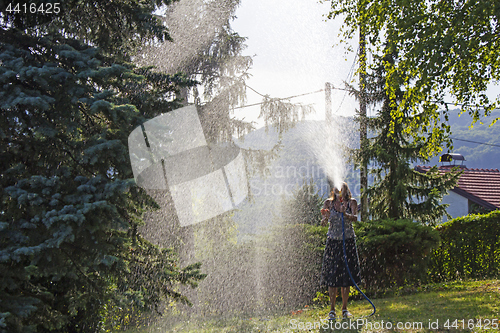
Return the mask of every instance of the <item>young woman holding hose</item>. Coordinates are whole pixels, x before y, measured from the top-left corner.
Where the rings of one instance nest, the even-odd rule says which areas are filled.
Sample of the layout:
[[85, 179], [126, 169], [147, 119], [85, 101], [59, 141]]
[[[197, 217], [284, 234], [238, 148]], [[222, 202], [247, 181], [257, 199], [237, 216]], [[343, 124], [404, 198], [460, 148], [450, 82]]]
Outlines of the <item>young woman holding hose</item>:
[[[345, 242], [347, 262], [350, 271], [357, 285], [361, 282], [358, 256], [354, 231], [352, 226], [352, 222], [357, 220], [357, 201], [351, 197], [351, 193], [346, 183], [343, 182], [340, 193], [336, 188], [331, 191], [331, 197], [326, 200], [321, 211], [323, 218], [322, 225], [325, 226], [329, 222], [329, 228], [327, 234], [327, 239], [324, 253], [321, 277], [321, 284], [328, 286], [328, 290], [331, 304], [331, 310], [329, 314], [329, 319], [333, 320], [336, 318], [335, 305], [338, 288], [341, 288], [342, 302], [342, 318], [349, 318], [351, 315], [347, 308], [348, 297], [350, 292], [350, 286], [355, 286], [349, 275], [346, 266], [344, 258], [344, 254], [343, 233], [345, 233]], [[344, 220], [344, 231], [342, 227], [342, 213]]]

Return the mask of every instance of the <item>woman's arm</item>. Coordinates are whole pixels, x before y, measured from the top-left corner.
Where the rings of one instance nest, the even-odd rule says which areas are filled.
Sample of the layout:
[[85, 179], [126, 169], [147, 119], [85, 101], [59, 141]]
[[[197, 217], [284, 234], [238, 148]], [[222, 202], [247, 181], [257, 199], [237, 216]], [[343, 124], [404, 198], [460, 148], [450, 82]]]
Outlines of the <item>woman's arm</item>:
[[346, 217], [351, 221], [357, 221], [357, 211], [358, 207], [357, 206], [357, 202], [355, 199], [351, 199], [350, 204], [351, 212], [352, 212], [351, 214], [345, 213]]
[[330, 214], [331, 204], [330, 206], [331, 200], [326, 200], [323, 205], [323, 208], [321, 209], [321, 213], [323, 217], [321, 222], [321, 226], [326, 226], [328, 223], [328, 218]]
[[328, 219], [327, 217], [323, 217], [322, 221], [321, 222], [321, 226], [325, 227], [325, 225], [326, 227], [328, 223]]

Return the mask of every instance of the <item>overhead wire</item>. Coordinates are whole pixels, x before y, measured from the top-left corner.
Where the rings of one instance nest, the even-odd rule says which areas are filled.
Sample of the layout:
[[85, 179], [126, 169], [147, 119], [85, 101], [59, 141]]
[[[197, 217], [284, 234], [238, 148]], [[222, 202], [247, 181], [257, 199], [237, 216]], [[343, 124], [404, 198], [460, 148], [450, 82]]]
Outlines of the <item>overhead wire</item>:
[[[343, 82], [349, 82], [352, 78], [353, 73], [354, 75], [354, 69], [355, 65], [359, 52], [359, 45], [354, 59], [347, 77], [345, 81]], [[332, 113], [335, 114], [340, 110], [347, 95], [348, 89], [339, 89], [332, 87], [332, 89], [341, 90], [345, 90], [343, 97], [339, 106], [335, 112]]]
[[[308, 95], [319, 93], [325, 91], [325, 89], [319, 89], [319, 90], [311, 92], [280, 98], [275, 98], [275, 100], [285, 100]], [[335, 87], [331, 85], [331, 90], [345, 91], [343, 97], [339, 106], [334, 114], [338, 112], [343, 104], [347, 94], [347, 92], [351, 91], [350, 89], [340, 88]], [[354, 69], [358, 55], [357, 51], [354, 59], [348, 74], [344, 82], [349, 82], [352, 78], [353, 73], [354, 75]], [[232, 109], [238, 109], [255, 106], [261, 105], [265, 103], [264, 101], [256, 103], [235, 107]], [[265, 98], [269, 98], [269, 95], [265, 95], [259, 92], [255, 89], [247, 85], [244, 85], [249, 89], [260, 96]]]
[[[337, 90], [345, 92], [339, 105], [335, 112], [332, 114], [336, 114], [341, 108], [344, 102], [348, 92], [353, 91], [350, 89], [339, 88], [331, 86], [330, 90]], [[354, 69], [359, 53], [359, 45], [358, 50], [355, 54], [351, 67], [345, 81], [343, 82], [350, 82], [354, 73]], [[325, 91], [325, 89], [319, 89], [319, 90], [311, 92], [280, 98], [274, 98], [274, 100], [278, 100], [280, 101], [308, 95], [319, 93]], [[233, 107], [233, 109], [238, 109], [255, 106], [261, 105], [266, 102], [260, 102], [241, 106]], [[253, 88], [245, 84], [246, 87], [255, 93], [265, 98], [270, 98], [270, 95], [265, 95], [259, 92]], [[440, 104], [447, 105], [464, 106], [467, 104], [446, 102], [439, 102]], [[474, 107], [479, 107], [481, 106], [475, 105], [468, 105]]]
[[[285, 100], [303, 96], [319, 93], [325, 91], [325, 89], [320, 89], [318, 90], [306, 93], [296, 95], [280, 98], [273, 98], [275, 100]], [[259, 102], [257, 103], [249, 104], [241, 106], [234, 107], [234, 109], [238, 109], [243, 108], [260, 105], [264, 104], [266, 102]], [[264, 95], [260, 93], [251, 87], [247, 85], [245, 86], [257, 94], [263, 97], [271, 98], [269, 95]], [[351, 91], [348, 89], [332, 87], [330, 88], [333, 90], [347, 91], [346, 92]]]
[[[476, 141], [463, 139], [452, 137], [448, 137], [452, 140], [461, 141], [466, 142], [473, 143], [481, 145], [486, 145], [496, 147], [500, 147], [500, 145], [487, 143]], [[450, 126], [449, 120], [447, 119], [446, 118], [446, 123]], [[443, 104], [453, 104], [451, 103], [443, 102], [445, 103]], [[444, 110], [441, 110], [440, 113], [443, 112], [444, 114]]]
[[487, 143], [475, 141], [462, 139], [454, 138], [450, 137], [450, 139], [454, 140], [467, 142], [472, 143], [483, 145], [493, 146], [496, 147], [500, 147], [500, 145]]
[[[325, 89], [321, 89], [314, 91], [281, 98], [273, 98], [275, 100], [285, 100], [303, 96], [319, 93], [325, 91]], [[339, 88], [331, 86], [331, 90], [345, 91], [343, 98], [338, 108], [334, 113], [338, 112], [342, 105], [347, 94], [347, 92], [352, 91], [351, 89]], [[247, 107], [256, 106], [264, 104], [266, 102], [260, 102], [256, 103], [250, 104], [234, 107], [234, 109], [246, 108]], [[271, 98], [269, 95], [265, 95], [257, 91], [253, 88], [247, 85], [245, 86], [250, 89], [250, 90], [263, 97]], [[442, 104], [461, 106], [463, 106], [466, 104], [447, 102], [438, 102]], [[352, 71], [354, 63], [347, 78], [349, 81], [352, 77]], [[479, 105], [475, 105], [475, 107], [480, 107]]]
[[[285, 100], [303, 96], [319, 93], [324, 91], [324, 89], [321, 89], [316, 91], [300, 94], [282, 98], [274, 98], [274, 100]], [[244, 108], [248, 107], [260, 105], [264, 104], [266, 102], [258, 102], [260, 103], [255, 103], [241, 106], [235, 107], [233, 108], [236, 109]], [[271, 97], [267, 95], [267, 96], [260, 93], [255, 90], [247, 85], [246, 87], [263, 97], [267, 97], [269, 98]]]

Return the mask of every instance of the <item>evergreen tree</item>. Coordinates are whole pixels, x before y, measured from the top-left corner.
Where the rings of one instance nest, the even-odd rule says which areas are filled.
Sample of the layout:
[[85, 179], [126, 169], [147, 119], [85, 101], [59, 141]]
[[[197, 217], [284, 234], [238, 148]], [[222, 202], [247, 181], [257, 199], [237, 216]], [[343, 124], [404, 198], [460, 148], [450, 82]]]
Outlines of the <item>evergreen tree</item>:
[[376, 117], [370, 119], [369, 126], [375, 133], [374, 137], [370, 138], [368, 148], [358, 151], [376, 166], [372, 170], [375, 176], [374, 183], [367, 191], [370, 199], [370, 213], [373, 218], [378, 219], [390, 218], [399, 219], [406, 218], [432, 224], [440, 220], [446, 214], [446, 205], [439, 203], [447, 190], [453, 188], [456, 184], [459, 174], [454, 172], [440, 174], [436, 168], [431, 169], [428, 173], [420, 173], [414, 170], [411, 164], [423, 158], [421, 154], [422, 148], [428, 142], [416, 142], [405, 130], [419, 115], [414, 116], [398, 107], [404, 93], [401, 89], [392, 90], [387, 88], [398, 86], [395, 81], [401, 80], [400, 75], [394, 69], [396, 53], [387, 45], [385, 57], [377, 60], [373, 74], [369, 75], [368, 90], [371, 95], [371, 100], [374, 104], [382, 103]]
[[[128, 62], [134, 43], [147, 39], [168, 39], [167, 29], [150, 14], [160, 4], [168, 5], [170, 1], [103, 1], [72, 1], [62, 4], [60, 15], [8, 13], [3, 7], [0, 28], [0, 113], [0, 300], [0, 332], [95, 332], [103, 328], [121, 327], [132, 322], [135, 314], [146, 311], [159, 310], [161, 300], [169, 297], [188, 302], [176, 289], [175, 284], [184, 283], [194, 286], [203, 277], [197, 263], [182, 269], [176, 263], [175, 255], [144, 240], [137, 231], [143, 212], [156, 204], [140, 189], [134, 185], [127, 146], [129, 132], [146, 120], [181, 105], [173, 96], [183, 87], [193, 83], [182, 76], [153, 73], [147, 68], [136, 68]], [[43, 2], [34, 2], [39, 9]]]
[[[183, 89], [180, 94], [187, 104], [188, 95], [192, 96], [197, 107], [206, 138], [210, 142], [224, 142], [231, 141], [234, 135], [241, 136], [254, 128], [251, 122], [235, 119], [234, 114], [234, 107], [245, 102], [246, 94], [245, 80], [249, 77], [248, 71], [252, 63], [252, 57], [241, 55], [246, 46], [245, 39], [232, 29], [231, 22], [234, 17], [235, 12], [241, 1], [237, 0], [208, 1], [200, 0], [187, 0], [168, 7], [161, 19], [172, 28], [172, 33], [175, 38], [183, 37], [186, 41], [175, 40], [173, 44], [167, 43], [148, 45], [142, 48], [140, 56], [136, 57], [137, 62], [144, 65], [155, 65], [158, 71], [170, 73], [180, 71], [184, 72], [190, 79], [198, 81], [197, 85]], [[189, 15], [195, 9], [198, 15]], [[166, 62], [165, 59], [174, 59]]]
[[299, 188], [298, 185], [290, 198], [284, 197], [282, 205], [280, 209], [280, 215], [279, 220], [285, 224], [308, 224], [316, 226], [320, 225], [322, 217], [320, 211], [323, 208], [324, 198], [319, 195], [317, 186], [312, 178], [308, 182], [304, 182]]
[[200, 53], [186, 73], [193, 73], [192, 78], [198, 80], [203, 88], [203, 97], [196, 87], [192, 90], [195, 97], [195, 102], [198, 106], [200, 117], [207, 139], [212, 142], [231, 141], [234, 135], [240, 137], [254, 129], [253, 123], [234, 118], [234, 109], [237, 105], [242, 104], [246, 101], [246, 87], [245, 82], [249, 76], [248, 71], [252, 64], [252, 58], [248, 56], [243, 56], [242, 52], [247, 47], [244, 43], [246, 39], [232, 30], [228, 19], [217, 33], [212, 43]]
[[[184, 36], [190, 42], [170, 44], [166, 43], [151, 45], [143, 48], [141, 56], [136, 58], [140, 64], [157, 66], [158, 70], [168, 72], [181, 71], [200, 84], [181, 92], [186, 101], [189, 91], [194, 98], [207, 139], [211, 142], [230, 141], [234, 135], [240, 137], [254, 129], [254, 123], [234, 118], [234, 109], [245, 102], [247, 89], [245, 82], [250, 75], [248, 71], [252, 64], [252, 57], [243, 55], [246, 39], [232, 29], [231, 24], [241, 0], [222, 0], [216, 1], [186, 0], [170, 7], [163, 18], [165, 22], [173, 19], [172, 32], [173, 36]], [[294, 126], [302, 118], [313, 111], [312, 106], [291, 103], [289, 99], [275, 98], [261, 94], [263, 100], [259, 117], [264, 119], [266, 127], [273, 126], [281, 134]], [[191, 16], [186, 13], [194, 7], [200, 15]], [[170, 58], [176, 59], [171, 63], [161, 59]]]

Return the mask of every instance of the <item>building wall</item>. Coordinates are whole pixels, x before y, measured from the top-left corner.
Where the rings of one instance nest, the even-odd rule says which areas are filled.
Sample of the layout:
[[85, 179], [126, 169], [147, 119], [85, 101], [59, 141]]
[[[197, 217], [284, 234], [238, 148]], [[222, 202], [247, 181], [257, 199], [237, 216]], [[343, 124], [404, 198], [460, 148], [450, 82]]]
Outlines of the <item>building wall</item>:
[[[454, 218], [462, 216], [468, 215], [469, 210], [468, 199], [461, 196], [455, 193], [456, 192], [449, 191], [447, 195], [443, 199], [443, 203], [448, 204], [447, 212]], [[448, 220], [445, 215], [443, 218], [443, 222], [446, 222]]]

